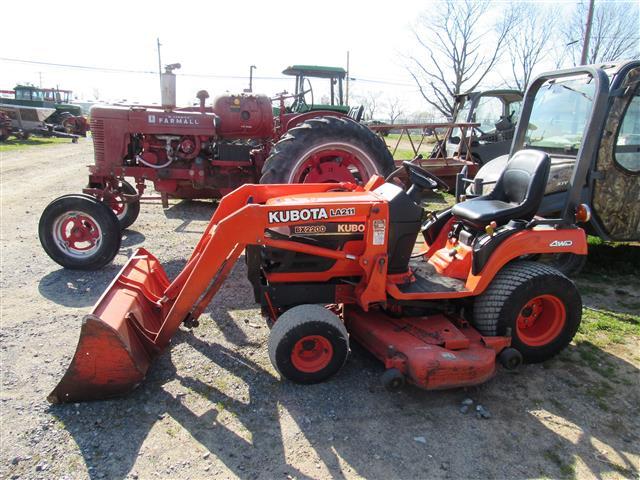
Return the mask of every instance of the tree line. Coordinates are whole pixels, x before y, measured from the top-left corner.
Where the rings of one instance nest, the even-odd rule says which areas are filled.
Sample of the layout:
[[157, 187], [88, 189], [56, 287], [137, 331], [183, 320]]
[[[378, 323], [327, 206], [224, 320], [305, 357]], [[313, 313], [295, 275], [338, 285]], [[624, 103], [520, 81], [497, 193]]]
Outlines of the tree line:
[[[419, 15], [412, 28], [413, 44], [406, 58], [405, 66], [422, 96], [433, 112], [442, 117], [453, 117], [455, 95], [482, 88], [491, 72], [498, 72], [499, 79], [492, 78], [493, 85], [524, 91], [543, 64], [545, 69], [570, 67], [580, 65], [590, 0], [581, 0], [572, 6], [567, 4], [516, 0], [509, 2], [486, 0], [440, 0], [432, 3], [429, 9]], [[633, 0], [594, 0], [589, 44], [586, 53], [586, 64], [602, 63], [640, 57], [640, 2]], [[371, 119], [383, 109], [386, 113], [385, 122], [394, 123], [407, 114], [398, 97], [383, 97], [382, 92], [370, 92], [357, 99], [365, 108], [365, 117]]]

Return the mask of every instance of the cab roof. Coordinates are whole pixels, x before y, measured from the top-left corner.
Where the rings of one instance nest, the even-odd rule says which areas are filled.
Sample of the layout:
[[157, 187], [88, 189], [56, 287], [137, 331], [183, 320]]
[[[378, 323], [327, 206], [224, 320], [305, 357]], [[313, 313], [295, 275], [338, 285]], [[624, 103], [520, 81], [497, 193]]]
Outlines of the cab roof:
[[293, 65], [286, 68], [282, 73], [285, 75], [289, 75], [293, 76], [302, 75], [310, 77], [331, 78], [337, 77], [338, 78], [344, 78], [346, 75], [346, 71], [340, 67], [321, 66], [313, 65]]

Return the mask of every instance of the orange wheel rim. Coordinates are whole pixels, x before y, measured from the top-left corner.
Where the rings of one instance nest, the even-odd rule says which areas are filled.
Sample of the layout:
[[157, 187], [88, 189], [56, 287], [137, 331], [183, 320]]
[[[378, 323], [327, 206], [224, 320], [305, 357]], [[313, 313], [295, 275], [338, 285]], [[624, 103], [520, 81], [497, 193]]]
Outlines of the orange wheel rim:
[[300, 371], [307, 373], [315, 373], [325, 368], [330, 362], [333, 356], [333, 349], [329, 340], [322, 336], [314, 335], [304, 337], [297, 341], [291, 354], [291, 360], [295, 368]]
[[537, 347], [545, 346], [558, 337], [566, 322], [566, 309], [562, 301], [557, 297], [553, 295], [542, 295], [532, 299], [523, 306], [518, 315], [516, 322], [516, 328], [518, 337], [522, 343], [530, 346]]

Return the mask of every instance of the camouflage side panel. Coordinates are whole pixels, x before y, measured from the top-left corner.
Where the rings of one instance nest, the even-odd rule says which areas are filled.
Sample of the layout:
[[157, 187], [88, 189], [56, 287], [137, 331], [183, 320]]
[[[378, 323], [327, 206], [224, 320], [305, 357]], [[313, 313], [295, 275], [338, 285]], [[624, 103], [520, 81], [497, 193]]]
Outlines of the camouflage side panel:
[[[640, 240], [640, 175], [628, 173], [616, 166], [614, 158], [618, 127], [627, 106], [633, 97], [632, 93], [621, 97], [614, 98], [609, 115], [606, 121], [596, 161], [596, 171], [604, 173], [604, 178], [595, 181], [594, 186], [592, 203], [593, 211], [600, 221], [605, 230], [613, 240]], [[640, 81], [640, 67], [630, 71], [625, 80], [624, 86]]]

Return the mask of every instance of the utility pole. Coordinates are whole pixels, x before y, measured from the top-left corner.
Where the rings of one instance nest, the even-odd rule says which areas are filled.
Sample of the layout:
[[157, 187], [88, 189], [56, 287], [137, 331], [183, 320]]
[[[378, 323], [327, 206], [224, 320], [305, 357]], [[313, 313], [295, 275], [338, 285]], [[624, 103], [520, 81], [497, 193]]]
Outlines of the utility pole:
[[39, 86], [42, 90], [42, 72], [40, 72], [42, 71], [38, 72], [39, 76]]
[[585, 36], [583, 42], [583, 46], [581, 58], [581, 65], [585, 65], [587, 62], [592, 25], [594, 6], [594, 0], [590, 0], [585, 30]]
[[345, 104], [349, 106], [349, 78], [350, 74], [349, 69], [350, 57], [350, 53], [351, 52], [347, 51], [346, 68], [346, 85]]
[[157, 39], [157, 46], [158, 62], [159, 76], [161, 77], [162, 72], [161, 53], [160, 49], [161, 45], [159, 38], [158, 36]]
[[253, 74], [253, 70], [257, 68], [255, 65], [251, 65], [250, 68], [249, 88], [249, 93], [253, 92], [252, 91], [252, 84]]

